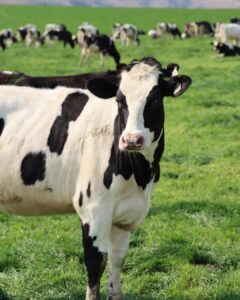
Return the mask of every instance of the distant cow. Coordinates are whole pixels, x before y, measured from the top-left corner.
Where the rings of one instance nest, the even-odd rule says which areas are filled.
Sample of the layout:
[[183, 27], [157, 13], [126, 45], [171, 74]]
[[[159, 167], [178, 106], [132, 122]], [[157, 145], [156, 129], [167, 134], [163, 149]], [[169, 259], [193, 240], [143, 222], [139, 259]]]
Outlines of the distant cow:
[[176, 24], [170, 23], [165, 23], [161, 22], [156, 25], [156, 32], [159, 38], [161, 38], [166, 34], [174, 38], [177, 37], [181, 38], [181, 33], [179, 29]]
[[141, 31], [139, 31], [136, 26], [135, 26], [131, 24], [125, 24], [115, 23], [112, 27], [112, 39], [115, 40], [120, 39], [121, 43], [124, 45], [128, 46], [130, 43], [130, 41], [138, 45], [140, 44], [139, 33], [143, 32]]
[[240, 47], [231, 45], [229, 45], [215, 41], [213, 44], [214, 45], [214, 49], [220, 54], [218, 55], [222, 57], [231, 56], [235, 56], [240, 55]]
[[63, 42], [64, 47], [66, 47], [66, 45], [68, 45], [72, 48], [74, 48], [75, 44], [73, 39], [72, 34], [70, 31], [68, 31], [66, 26], [62, 24], [47, 24], [45, 27], [44, 33], [43, 35], [45, 43], [50, 47], [52, 47], [54, 41], [58, 41]]
[[164, 149], [164, 97], [170, 96], [175, 97], [182, 95], [189, 87], [191, 80], [188, 76], [174, 76], [169, 79], [164, 78], [159, 62], [152, 58], [146, 58], [139, 60], [134, 60], [122, 74], [119, 87], [102, 79], [89, 80], [87, 90], [59, 87], [53, 90], [6, 86], [0, 86], [0, 155], [1, 159], [0, 178], [0, 209], [9, 213], [27, 216], [72, 213], [77, 213], [81, 219], [84, 256], [88, 277], [86, 300], [100, 300], [100, 280], [108, 258], [110, 267], [107, 299], [122, 299], [120, 276], [123, 263], [129, 244], [130, 232], [139, 228], [149, 211], [151, 195], [154, 185], [160, 178], [160, 162]]
[[66, 30], [60, 31], [55, 30], [51, 30], [45, 35], [45, 39], [46, 43], [50, 46], [52, 46], [54, 40], [55, 41], [59, 41], [63, 42], [64, 47], [69, 44], [71, 48], [74, 48], [75, 44], [72, 35], [72, 33]]
[[11, 45], [13, 43], [17, 42], [17, 40], [13, 33], [14, 32], [10, 29], [8, 28], [6, 29], [2, 29], [0, 32], [0, 48], [2, 48], [2, 50], [5, 50], [7, 45]]
[[41, 38], [41, 34], [39, 30], [31, 28], [30, 27], [27, 31], [26, 38], [25, 36], [26, 45], [27, 47], [31, 47], [32, 46], [38, 47], [43, 44], [43, 39]]
[[185, 24], [184, 28], [184, 32], [182, 33], [181, 37], [184, 38], [201, 35], [213, 35], [214, 33], [214, 31], [211, 25], [208, 21], [200, 21], [196, 22], [193, 22]]
[[240, 43], [240, 26], [239, 24], [227, 23], [217, 23], [216, 25], [215, 32], [215, 36], [216, 40], [222, 43], [232, 42], [237, 44]]
[[88, 81], [92, 79], [99, 78], [108, 80], [118, 86], [120, 81], [120, 75], [121, 71], [125, 69], [125, 65], [120, 65], [118, 70], [110, 70], [103, 72], [87, 73], [78, 75], [64, 76], [48, 76], [34, 77], [28, 76], [22, 73], [17, 72], [5, 71], [0, 71], [0, 85], [7, 85], [28, 86], [38, 88], [48, 88], [52, 89], [58, 86], [62, 86], [69, 87], [86, 89], [87, 87]]
[[81, 46], [80, 62], [83, 63], [86, 59], [89, 64], [90, 60], [91, 52], [95, 52], [100, 53], [100, 61], [101, 65], [104, 65], [104, 57], [107, 55], [112, 56], [117, 66], [120, 62], [120, 55], [116, 48], [114, 41], [109, 37], [108, 36], [103, 34], [98, 34], [100, 35], [90, 36], [90, 37], [86, 35], [84, 37], [84, 42]]
[[28, 31], [29, 30], [37, 31], [37, 29], [36, 25], [32, 24], [27, 24], [23, 26], [22, 26], [17, 29], [17, 33], [16, 36], [18, 41], [23, 41], [21, 42], [25, 41]]

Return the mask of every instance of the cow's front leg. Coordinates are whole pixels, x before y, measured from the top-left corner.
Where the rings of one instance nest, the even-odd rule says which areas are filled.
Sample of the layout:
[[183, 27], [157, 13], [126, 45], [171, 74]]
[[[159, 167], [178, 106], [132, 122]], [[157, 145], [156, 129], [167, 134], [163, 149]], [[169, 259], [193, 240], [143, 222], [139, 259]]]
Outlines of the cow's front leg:
[[107, 300], [122, 300], [121, 281], [120, 276], [123, 263], [128, 250], [129, 242], [130, 232], [125, 231], [120, 229], [113, 225], [110, 236], [110, 240], [108, 249], [109, 261], [109, 279], [107, 291]]
[[107, 258], [107, 252], [100, 251], [98, 247], [94, 245], [95, 240], [96, 242], [97, 236], [95, 235], [91, 235], [90, 230], [90, 225], [87, 223], [82, 225], [83, 246], [84, 248], [84, 260], [86, 267], [88, 275], [88, 283], [86, 296], [86, 300], [100, 300], [100, 280], [103, 272], [106, 266]]

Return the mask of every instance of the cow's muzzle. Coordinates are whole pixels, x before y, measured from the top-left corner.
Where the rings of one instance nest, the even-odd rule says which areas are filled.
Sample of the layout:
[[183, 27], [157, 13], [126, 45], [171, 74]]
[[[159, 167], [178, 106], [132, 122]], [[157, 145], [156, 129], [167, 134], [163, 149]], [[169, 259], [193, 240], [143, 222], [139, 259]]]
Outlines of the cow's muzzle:
[[122, 145], [124, 150], [133, 151], [138, 151], [142, 149], [144, 145], [144, 137], [142, 135], [138, 134], [124, 134], [121, 139]]

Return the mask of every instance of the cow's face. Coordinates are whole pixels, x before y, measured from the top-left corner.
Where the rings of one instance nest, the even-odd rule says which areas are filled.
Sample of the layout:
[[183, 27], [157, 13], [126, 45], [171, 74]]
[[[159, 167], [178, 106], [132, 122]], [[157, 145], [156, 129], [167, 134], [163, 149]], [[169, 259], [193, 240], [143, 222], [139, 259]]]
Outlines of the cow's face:
[[[151, 147], [153, 143], [159, 139], [163, 132], [164, 118], [163, 98], [166, 96], [179, 96], [184, 93], [191, 83], [191, 79], [187, 76], [173, 76], [170, 80], [165, 80], [163, 72], [161, 70], [161, 66], [155, 59], [149, 58], [145, 58], [139, 61], [133, 61], [122, 74], [122, 77], [119, 88], [109, 87], [105, 97], [116, 95], [116, 100], [118, 107], [118, 114], [115, 121], [115, 136], [118, 140], [118, 146], [120, 150], [127, 151], [144, 151]], [[90, 84], [89, 89], [96, 95], [95, 91]], [[103, 89], [103, 85], [98, 87], [101, 94]], [[100, 94], [98, 96], [103, 97]]]

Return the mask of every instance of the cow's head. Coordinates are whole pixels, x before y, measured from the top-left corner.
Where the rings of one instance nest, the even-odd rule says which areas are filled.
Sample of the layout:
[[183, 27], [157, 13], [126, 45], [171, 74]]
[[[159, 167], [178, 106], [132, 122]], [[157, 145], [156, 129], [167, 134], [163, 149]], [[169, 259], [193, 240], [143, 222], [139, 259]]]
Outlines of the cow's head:
[[[135, 60], [127, 66], [126, 70], [122, 72], [121, 79], [119, 87], [103, 79], [94, 79], [88, 82], [88, 88], [92, 93], [101, 98], [108, 98], [115, 97], [118, 108], [118, 115], [116, 115], [114, 133], [120, 150], [129, 151], [144, 151], [151, 147], [152, 143], [158, 141], [163, 132], [164, 122], [164, 116], [163, 97], [168, 96], [177, 97], [183, 94], [187, 90], [191, 83], [191, 78], [185, 75], [171, 77], [166, 79], [166, 69], [163, 69], [158, 61], [150, 57], [139, 60]], [[176, 68], [177, 64], [171, 64], [169, 68], [175, 70], [174, 76], [176, 74]]]

